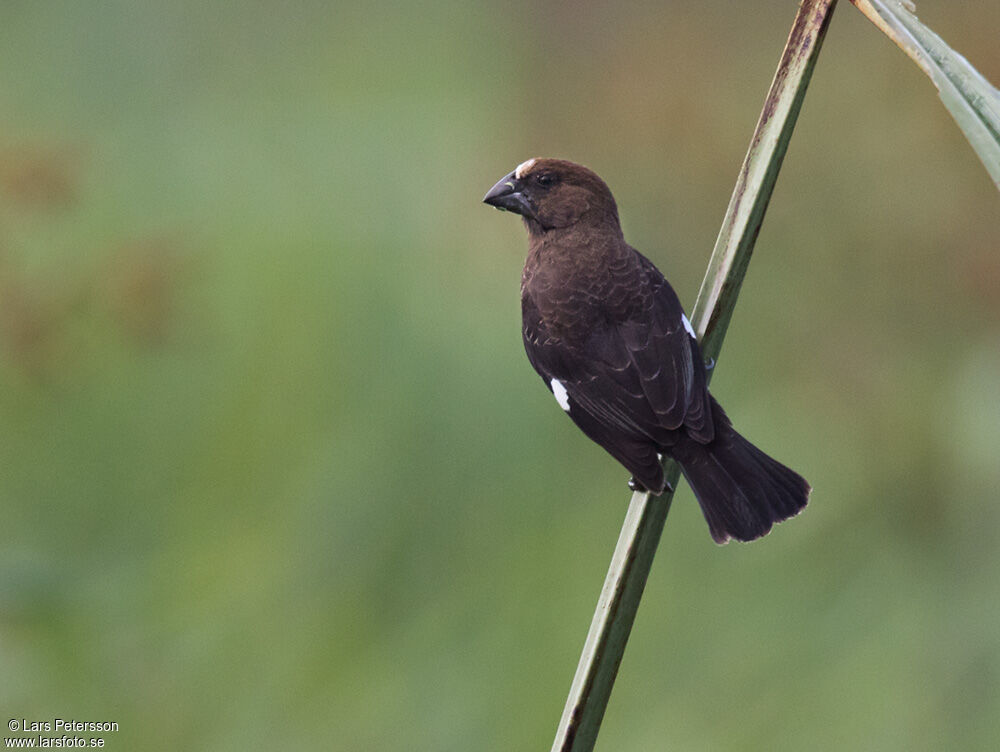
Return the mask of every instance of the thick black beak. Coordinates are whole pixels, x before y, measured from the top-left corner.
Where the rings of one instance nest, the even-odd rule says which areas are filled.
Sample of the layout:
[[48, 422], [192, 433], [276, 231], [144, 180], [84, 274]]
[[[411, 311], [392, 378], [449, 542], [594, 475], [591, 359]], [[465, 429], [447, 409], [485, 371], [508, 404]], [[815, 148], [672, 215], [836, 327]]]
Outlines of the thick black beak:
[[515, 178], [515, 173], [511, 172], [499, 180], [487, 193], [484, 197], [483, 202], [499, 209], [513, 212], [529, 218], [534, 218], [534, 210], [529, 200], [519, 189], [519, 181]]

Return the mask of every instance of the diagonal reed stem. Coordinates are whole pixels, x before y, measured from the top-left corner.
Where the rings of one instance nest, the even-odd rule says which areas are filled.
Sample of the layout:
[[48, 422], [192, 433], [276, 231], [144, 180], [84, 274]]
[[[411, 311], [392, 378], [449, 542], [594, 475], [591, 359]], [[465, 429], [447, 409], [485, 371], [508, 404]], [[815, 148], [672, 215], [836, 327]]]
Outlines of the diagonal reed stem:
[[[784, 155], [837, 0], [802, 0], [744, 161], [691, 316], [706, 360], [716, 362]], [[552, 747], [552, 752], [589, 752], [593, 749], [673, 496], [668, 491], [657, 498], [646, 493], [633, 494]], [[681, 473], [676, 463], [668, 461], [665, 469], [669, 484], [675, 488]]]

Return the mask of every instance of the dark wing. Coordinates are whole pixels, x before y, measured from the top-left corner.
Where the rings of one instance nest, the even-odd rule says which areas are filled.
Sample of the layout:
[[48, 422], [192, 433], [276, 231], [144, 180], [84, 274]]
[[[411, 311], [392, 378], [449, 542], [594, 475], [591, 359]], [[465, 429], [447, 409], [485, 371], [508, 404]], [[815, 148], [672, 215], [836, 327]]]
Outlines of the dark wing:
[[[551, 335], [528, 294], [523, 297], [524, 343], [530, 361], [552, 391], [554, 378], [566, 392], [570, 416], [593, 439], [617, 456], [622, 453], [614, 448], [622, 443], [651, 442], [664, 449], [675, 443], [677, 430], [683, 428], [690, 437], [707, 444], [714, 434], [703, 365], [697, 343], [685, 324], [684, 314], [676, 294], [653, 264], [637, 253], [612, 296], [632, 305], [630, 315], [622, 320], [609, 319], [594, 327], [586, 341], [574, 347]], [[615, 308], [616, 300], [611, 300], [608, 307]]]
[[[653, 263], [636, 251], [651, 286], [653, 294], [653, 316], [655, 323], [650, 337], [651, 343], [645, 350], [659, 353], [655, 357], [664, 358], [666, 352], [675, 353], [682, 350], [685, 355], [674, 359], [673, 377], [664, 379], [660, 382], [661, 387], [675, 395], [676, 407], [671, 414], [671, 421], [679, 418], [688, 435], [701, 443], [709, 443], [714, 437], [711, 405], [707, 385], [705, 366], [693, 328], [685, 313], [675, 292]], [[672, 390], [669, 386], [671, 382], [675, 385]]]

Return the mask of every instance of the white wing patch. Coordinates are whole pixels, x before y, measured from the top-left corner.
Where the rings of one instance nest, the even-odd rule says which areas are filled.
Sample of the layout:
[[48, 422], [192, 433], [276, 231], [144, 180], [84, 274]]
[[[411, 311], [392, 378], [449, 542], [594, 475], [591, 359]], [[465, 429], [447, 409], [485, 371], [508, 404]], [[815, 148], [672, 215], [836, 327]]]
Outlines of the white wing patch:
[[534, 157], [518, 165], [514, 172], [515, 178], [520, 179], [529, 171], [534, 164], [536, 160]]
[[559, 405], [564, 411], [569, 412], [570, 408], [568, 393], [563, 384], [558, 379], [552, 379], [550, 383], [553, 393]]
[[687, 317], [682, 312], [682, 320], [684, 327], [688, 333], [692, 338], [697, 339], [696, 333], [691, 323]]

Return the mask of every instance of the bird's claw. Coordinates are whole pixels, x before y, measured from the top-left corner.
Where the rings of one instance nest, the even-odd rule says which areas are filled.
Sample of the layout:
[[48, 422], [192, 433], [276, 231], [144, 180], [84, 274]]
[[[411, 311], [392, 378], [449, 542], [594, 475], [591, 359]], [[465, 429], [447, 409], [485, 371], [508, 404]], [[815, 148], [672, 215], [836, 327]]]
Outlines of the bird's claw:
[[[643, 493], [651, 492], [645, 486], [640, 483], [633, 477], [628, 480], [628, 488], [634, 492]], [[665, 492], [674, 493], [676, 488], [667, 481], [665, 481], [664, 488], [661, 492], [654, 492], [658, 495]]]

